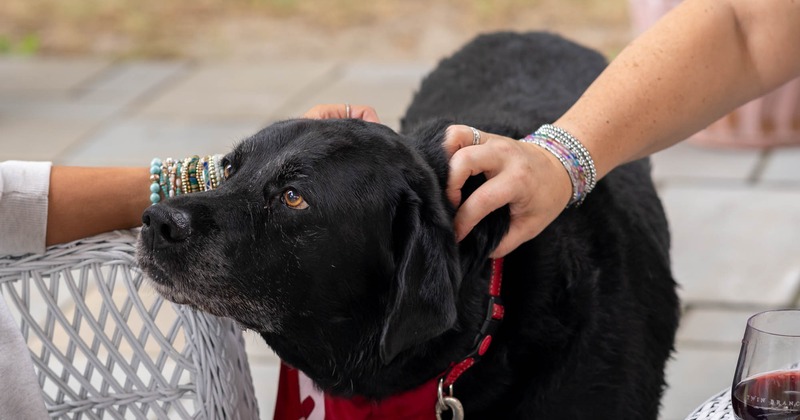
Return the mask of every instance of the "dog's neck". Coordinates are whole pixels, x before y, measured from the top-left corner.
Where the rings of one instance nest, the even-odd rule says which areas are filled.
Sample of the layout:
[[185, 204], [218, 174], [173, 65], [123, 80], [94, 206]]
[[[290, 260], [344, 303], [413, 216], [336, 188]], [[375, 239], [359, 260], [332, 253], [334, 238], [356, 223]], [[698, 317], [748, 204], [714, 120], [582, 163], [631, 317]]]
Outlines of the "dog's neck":
[[[464, 274], [457, 304], [458, 317], [456, 325], [441, 335], [400, 353], [392, 362], [386, 365], [377, 357], [380, 334], [379, 324], [361, 341], [341, 341], [334, 347], [299, 346], [287, 335], [262, 332], [262, 336], [285, 362], [302, 371], [321, 389], [327, 394], [346, 398], [361, 396], [373, 400], [380, 400], [418, 387], [444, 374], [452, 365], [461, 361], [474, 350], [474, 342], [485, 319], [487, 304], [490, 298], [488, 291], [492, 261], [487, 258], [483, 264], [476, 264], [477, 268]], [[328, 331], [295, 331], [303, 322], [288, 328], [299, 335], [320, 337], [332, 334]], [[321, 339], [317, 343], [323, 343], [328, 341]]]
[[[384, 365], [376, 355], [378, 351], [378, 339], [381, 331], [376, 327], [373, 336], [364, 342], [342, 344], [351, 348], [314, 348], [315, 355], [294, 361], [291, 356], [299, 352], [275, 341], [278, 337], [262, 334], [281, 357], [307, 375], [325, 392], [334, 396], [347, 398], [359, 396], [374, 400], [380, 400], [419, 387], [445, 374], [452, 365], [460, 362], [475, 350], [475, 341], [485, 320], [486, 310], [490, 297], [488, 292], [492, 269], [492, 260], [486, 259], [483, 264], [476, 264], [476, 269], [464, 275], [458, 301], [458, 319], [455, 326], [441, 335], [400, 353], [390, 364]], [[307, 365], [305, 360], [327, 361], [321, 364]], [[279, 351], [282, 346], [284, 351]]]

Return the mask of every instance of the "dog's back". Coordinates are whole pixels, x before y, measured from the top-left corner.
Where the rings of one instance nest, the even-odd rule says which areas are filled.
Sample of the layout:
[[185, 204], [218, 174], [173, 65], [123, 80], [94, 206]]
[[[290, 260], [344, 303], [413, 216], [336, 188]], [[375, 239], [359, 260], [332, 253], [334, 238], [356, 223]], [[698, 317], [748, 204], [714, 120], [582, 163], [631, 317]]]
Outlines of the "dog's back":
[[598, 53], [557, 36], [545, 33], [498, 33], [480, 36], [438, 65], [435, 71], [427, 76], [404, 117], [401, 131], [409, 131], [418, 125], [432, 119], [448, 119], [494, 132], [492, 127], [515, 139], [523, 137], [546, 122], [552, 122], [567, 110], [606, 66], [606, 60]]
[[[504, 288], [507, 316], [496, 338], [503, 344], [492, 357], [473, 368], [476, 372], [461, 383], [461, 390], [475, 388], [483, 391], [468, 397], [470, 406], [481, 406], [481, 401], [496, 400], [489, 411], [480, 413], [476, 418], [562, 418], [655, 419], [664, 385], [663, 370], [670, 353], [678, 320], [678, 300], [670, 270], [668, 226], [650, 177], [649, 161], [645, 159], [622, 166], [605, 177], [581, 207], [568, 209], [541, 234], [506, 257]], [[513, 138], [521, 138], [563, 114], [605, 67], [605, 60], [599, 54], [557, 36], [541, 33], [517, 34], [503, 33], [481, 36], [444, 62], [426, 78], [403, 119], [403, 131], [412, 132], [432, 120], [449, 120]]]

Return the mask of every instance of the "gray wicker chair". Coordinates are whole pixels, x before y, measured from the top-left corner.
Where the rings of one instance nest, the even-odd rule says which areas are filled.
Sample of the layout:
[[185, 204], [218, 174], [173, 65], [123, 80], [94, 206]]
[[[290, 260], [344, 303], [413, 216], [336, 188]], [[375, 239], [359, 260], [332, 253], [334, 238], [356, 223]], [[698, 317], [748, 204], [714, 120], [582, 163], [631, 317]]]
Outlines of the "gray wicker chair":
[[52, 418], [171, 419], [257, 419], [258, 410], [241, 332], [232, 321], [215, 317], [164, 301], [148, 286], [134, 259], [135, 231], [111, 233], [49, 248], [44, 255], [0, 258], [0, 289], [28, 344], [47, 408]]
[[731, 390], [729, 388], [722, 391], [710, 398], [702, 404], [692, 413], [685, 420], [734, 420], [734, 417], [731, 404]]

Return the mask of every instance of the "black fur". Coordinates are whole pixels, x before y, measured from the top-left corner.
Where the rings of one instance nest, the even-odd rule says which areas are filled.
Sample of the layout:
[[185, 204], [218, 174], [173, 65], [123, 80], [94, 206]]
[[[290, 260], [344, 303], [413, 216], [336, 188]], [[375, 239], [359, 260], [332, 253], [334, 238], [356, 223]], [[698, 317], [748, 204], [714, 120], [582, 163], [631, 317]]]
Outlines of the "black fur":
[[[606, 65], [601, 55], [553, 35], [502, 33], [480, 37], [443, 62], [427, 77], [406, 114], [401, 135], [380, 125], [354, 120], [295, 120], [276, 123], [243, 142], [224, 160], [232, 166], [229, 179], [217, 190], [170, 199], [145, 211], [138, 259], [160, 293], [172, 300], [232, 319], [260, 333], [283, 360], [305, 372], [328, 394], [379, 399], [417, 386], [438, 375], [469, 352], [485, 311], [490, 267], [488, 256], [509, 226], [508, 207], [501, 208], [482, 221], [460, 244], [455, 244], [452, 223], [454, 210], [444, 196], [448, 165], [441, 144], [446, 126], [454, 121], [518, 139], [562, 114]], [[664, 365], [669, 356], [678, 320], [678, 302], [670, 270], [668, 226], [650, 178], [647, 159], [618, 168], [602, 180], [581, 207], [568, 209], [540, 235], [506, 256], [503, 285], [506, 315], [485, 358], [457, 381], [455, 391], [471, 419], [504, 418], [569, 419], [656, 419], [662, 390]], [[310, 207], [292, 210], [280, 197], [293, 188]], [[475, 176], [468, 181], [467, 194], [484, 180]]]

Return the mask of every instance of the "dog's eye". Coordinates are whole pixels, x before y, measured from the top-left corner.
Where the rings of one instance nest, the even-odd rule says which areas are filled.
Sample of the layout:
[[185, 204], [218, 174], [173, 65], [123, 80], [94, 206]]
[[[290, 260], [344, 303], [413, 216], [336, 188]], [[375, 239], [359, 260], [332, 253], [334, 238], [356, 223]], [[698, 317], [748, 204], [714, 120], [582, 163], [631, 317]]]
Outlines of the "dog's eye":
[[285, 191], [282, 195], [281, 200], [284, 204], [291, 208], [296, 209], [304, 209], [308, 207], [308, 205], [300, 194], [295, 190], [290, 188]]
[[223, 174], [225, 179], [228, 179], [233, 172], [233, 168], [231, 164], [226, 164], [224, 167]]

